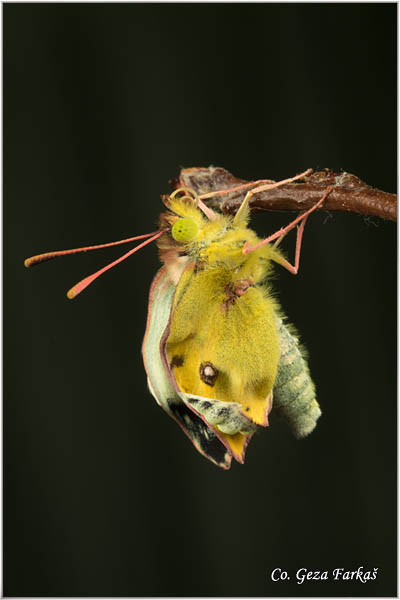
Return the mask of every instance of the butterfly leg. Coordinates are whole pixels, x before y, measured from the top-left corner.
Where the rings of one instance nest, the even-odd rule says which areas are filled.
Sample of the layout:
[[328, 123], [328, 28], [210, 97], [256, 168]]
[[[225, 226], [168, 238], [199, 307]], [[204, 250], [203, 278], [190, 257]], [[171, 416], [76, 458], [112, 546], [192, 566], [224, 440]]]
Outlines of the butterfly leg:
[[312, 169], [305, 170], [306, 171], [291, 178], [271, 183], [265, 183], [254, 188], [248, 191], [236, 214], [234, 218], [234, 224], [238, 224], [243, 216], [247, 213], [248, 209], [249, 202], [252, 196], [263, 191], [270, 190], [295, 181], [304, 178], [312, 172]]
[[246, 243], [243, 249], [243, 254], [247, 254], [266, 244], [276, 240], [274, 247], [277, 247], [278, 245], [287, 234], [290, 231], [297, 225], [297, 231], [295, 257], [295, 265], [290, 264], [287, 260], [282, 257], [276, 257], [276, 261], [292, 273], [297, 274], [299, 265], [301, 246], [304, 229], [308, 216], [320, 206], [321, 206], [333, 188], [329, 187], [318, 202], [309, 209], [301, 214], [284, 228], [282, 228], [264, 240], [249, 249]]
[[[277, 258], [275, 259], [278, 263], [289, 271], [293, 274], [297, 274], [299, 266], [301, 248], [302, 238], [304, 230], [305, 224], [309, 215], [307, 213], [304, 217], [300, 224], [297, 225], [296, 245], [295, 254], [295, 261], [294, 265], [282, 257]], [[274, 245], [276, 248], [280, 242], [285, 236], [287, 234], [282, 234], [277, 240]]]
[[209, 192], [201, 195], [199, 199], [205, 199], [226, 194], [227, 193], [231, 193], [246, 189], [252, 186], [259, 186], [262, 184], [273, 184], [277, 183], [273, 180], [263, 179], [265, 180], [260, 180], [248, 182], [234, 187], [216, 191]]

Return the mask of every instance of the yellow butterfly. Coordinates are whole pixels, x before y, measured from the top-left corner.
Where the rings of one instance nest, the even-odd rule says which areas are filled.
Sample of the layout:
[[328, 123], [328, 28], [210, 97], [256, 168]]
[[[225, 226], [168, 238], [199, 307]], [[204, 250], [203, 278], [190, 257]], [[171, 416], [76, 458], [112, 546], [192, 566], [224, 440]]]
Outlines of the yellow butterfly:
[[[272, 262], [278, 263], [294, 273], [298, 270], [302, 235], [308, 215], [320, 205], [329, 193], [329, 188], [319, 202], [284, 228], [262, 241], [248, 226], [250, 197], [256, 193], [304, 177], [307, 172], [279, 183], [243, 184], [243, 188], [254, 186], [247, 193], [239, 210], [234, 217], [222, 215], [210, 209], [192, 189], [180, 188], [163, 200], [168, 210], [160, 215], [160, 229], [156, 232], [108, 244], [42, 254], [26, 260], [24, 265], [29, 266], [57, 256], [120, 244], [143, 238], [147, 239], [115, 261], [75, 285], [67, 294], [72, 299], [104, 272], [155, 239], [163, 264], [151, 285], [147, 325], [142, 351], [150, 391], [160, 406], [177, 421], [200, 453], [222, 468], [229, 469], [232, 457], [243, 464], [247, 446], [256, 429], [268, 426], [268, 415], [272, 407], [288, 422], [297, 438], [312, 432], [321, 413], [307, 365], [294, 330], [286, 324], [277, 301], [273, 298], [268, 281]], [[278, 245], [285, 235], [298, 224], [295, 264], [291, 265], [279, 250]]]

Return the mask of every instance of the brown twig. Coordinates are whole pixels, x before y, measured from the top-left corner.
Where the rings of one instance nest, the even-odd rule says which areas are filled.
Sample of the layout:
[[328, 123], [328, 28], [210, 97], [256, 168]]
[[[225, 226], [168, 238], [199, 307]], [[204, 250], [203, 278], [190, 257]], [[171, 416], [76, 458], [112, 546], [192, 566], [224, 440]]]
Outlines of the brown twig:
[[[334, 186], [320, 210], [335, 211], [339, 210], [358, 213], [395, 221], [397, 220], [397, 195], [381, 191], [366, 184], [356, 176], [346, 172], [336, 173], [328, 169], [324, 169], [306, 176], [299, 182], [287, 184], [277, 188], [256, 193], [250, 201], [250, 206], [253, 211], [278, 210], [292, 210], [303, 211], [314, 205], [321, 197], [328, 186]], [[246, 193], [252, 187], [242, 185], [252, 183], [235, 177], [223, 168], [210, 167], [182, 169], [178, 180], [170, 182], [175, 189], [180, 186], [190, 187], [200, 195], [230, 189], [230, 191], [221, 195], [217, 194], [204, 200], [210, 207], [219, 209], [224, 213], [236, 213]], [[238, 186], [242, 189], [231, 189]]]

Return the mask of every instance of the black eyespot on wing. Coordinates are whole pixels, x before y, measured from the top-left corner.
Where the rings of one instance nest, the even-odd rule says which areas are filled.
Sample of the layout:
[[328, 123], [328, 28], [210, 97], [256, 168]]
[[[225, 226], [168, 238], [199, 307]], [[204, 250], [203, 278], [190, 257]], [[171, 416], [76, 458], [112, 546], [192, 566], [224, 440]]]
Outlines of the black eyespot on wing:
[[200, 371], [200, 377], [203, 382], [212, 387], [214, 386], [219, 373], [218, 369], [210, 362], [200, 363], [199, 373]]
[[171, 368], [176, 367], [174, 366], [179, 367], [183, 366], [184, 362], [184, 358], [182, 356], [176, 355], [175, 356], [174, 355], [170, 364]]

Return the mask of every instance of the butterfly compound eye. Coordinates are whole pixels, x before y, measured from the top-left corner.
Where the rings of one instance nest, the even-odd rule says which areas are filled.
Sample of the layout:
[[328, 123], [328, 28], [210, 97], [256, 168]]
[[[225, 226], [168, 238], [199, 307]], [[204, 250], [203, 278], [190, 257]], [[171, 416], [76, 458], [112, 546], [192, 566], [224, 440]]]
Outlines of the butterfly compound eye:
[[198, 227], [196, 223], [192, 220], [188, 218], [181, 218], [176, 221], [173, 226], [171, 232], [174, 239], [179, 242], [187, 242], [193, 239], [197, 235], [198, 231]]

